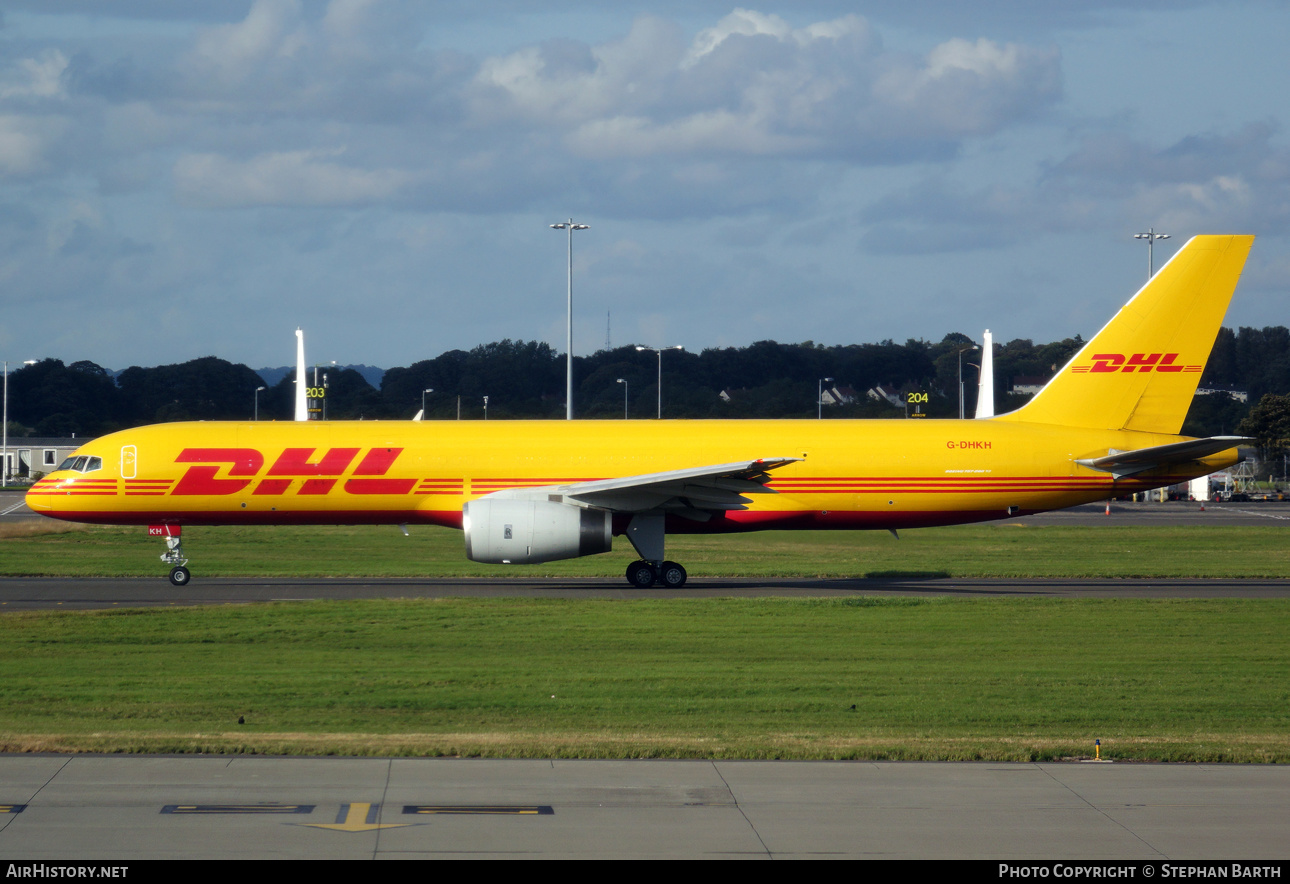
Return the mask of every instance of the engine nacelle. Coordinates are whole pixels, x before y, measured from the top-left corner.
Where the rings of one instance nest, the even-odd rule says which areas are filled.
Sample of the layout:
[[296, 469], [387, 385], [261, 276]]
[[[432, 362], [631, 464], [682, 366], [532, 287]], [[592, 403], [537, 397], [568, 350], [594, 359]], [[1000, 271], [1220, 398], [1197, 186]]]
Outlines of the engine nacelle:
[[463, 509], [463, 524], [467, 556], [471, 561], [499, 564], [531, 564], [609, 552], [612, 546], [612, 523], [609, 511], [583, 508], [553, 501], [499, 498], [482, 498], [467, 503]]

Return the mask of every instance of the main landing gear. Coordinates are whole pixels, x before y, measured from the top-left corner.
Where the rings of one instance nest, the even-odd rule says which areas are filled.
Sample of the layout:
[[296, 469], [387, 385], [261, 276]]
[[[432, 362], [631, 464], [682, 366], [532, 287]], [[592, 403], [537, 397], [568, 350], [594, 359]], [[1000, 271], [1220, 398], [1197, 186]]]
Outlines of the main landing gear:
[[688, 576], [685, 568], [675, 562], [664, 560], [664, 516], [661, 511], [634, 514], [625, 534], [642, 559], [627, 566], [626, 576], [629, 583], [638, 588], [645, 589], [657, 584], [670, 589], [679, 588], [685, 584]]
[[641, 560], [634, 562], [628, 566], [626, 573], [627, 580], [634, 586], [644, 589], [659, 584], [668, 588], [678, 588], [684, 585], [688, 576], [686, 570], [678, 563], [667, 561], [656, 563]]

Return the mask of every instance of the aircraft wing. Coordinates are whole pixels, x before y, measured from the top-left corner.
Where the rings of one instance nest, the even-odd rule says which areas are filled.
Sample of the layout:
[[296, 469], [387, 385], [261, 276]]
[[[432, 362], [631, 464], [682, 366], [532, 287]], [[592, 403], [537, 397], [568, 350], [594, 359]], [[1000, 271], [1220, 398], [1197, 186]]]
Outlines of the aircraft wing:
[[1189, 463], [1243, 444], [1254, 442], [1253, 438], [1233, 436], [1218, 436], [1126, 451], [1111, 449], [1107, 455], [1097, 458], [1077, 459], [1076, 463], [1090, 468], [1112, 473], [1117, 479], [1148, 470], [1178, 464]]
[[[745, 494], [776, 493], [765, 485], [770, 479], [769, 471], [803, 459], [794, 457], [768, 458], [555, 486], [539, 489], [523, 489], [525, 497], [534, 493], [559, 494], [572, 501], [617, 512], [632, 513], [659, 510], [699, 521], [706, 521], [714, 512], [745, 509], [750, 500]], [[507, 492], [499, 492], [497, 496], [512, 496]]]

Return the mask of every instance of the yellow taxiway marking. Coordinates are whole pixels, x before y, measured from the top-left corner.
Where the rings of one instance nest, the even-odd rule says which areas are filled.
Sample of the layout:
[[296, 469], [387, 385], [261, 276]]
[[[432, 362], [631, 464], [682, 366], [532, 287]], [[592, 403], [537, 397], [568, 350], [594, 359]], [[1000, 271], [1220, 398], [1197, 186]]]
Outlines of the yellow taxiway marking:
[[311, 814], [315, 805], [287, 805], [245, 804], [232, 804], [230, 805], [168, 805], [162, 808], [162, 813], [176, 814]]
[[358, 803], [341, 804], [337, 818], [337, 822], [332, 824], [304, 824], [311, 827], [352, 832], [370, 831], [383, 828], [402, 827], [409, 824], [384, 824], [376, 823], [380, 806], [369, 803]]

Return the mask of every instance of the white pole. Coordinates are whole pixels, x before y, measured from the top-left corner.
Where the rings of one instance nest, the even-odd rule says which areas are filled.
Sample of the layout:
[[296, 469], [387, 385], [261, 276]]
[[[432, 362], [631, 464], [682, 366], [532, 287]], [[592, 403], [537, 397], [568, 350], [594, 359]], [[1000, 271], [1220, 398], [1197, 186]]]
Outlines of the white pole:
[[0, 456], [0, 487], [7, 487], [8, 472], [7, 429], [8, 372], [6, 359], [3, 366], [4, 377], [3, 386], [3, 431], [3, 447]]
[[982, 349], [982, 358], [980, 369], [978, 398], [974, 418], [979, 419], [988, 418], [994, 416], [994, 387], [992, 361], [992, 334], [988, 329], [984, 331]]
[[304, 338], [302, 329], [298, 328], [295, 333], [297, 338], [296, 381], [294, 421], [308, 421], [307, 400], [306, 396], [308, 379], [305, 372], [306, 368]]
[[573, 269], [572, 246], [572, 234], [574, 230], [582, 230], [589, 229], [589, 225], [576, 224], [571, 217], [567, 222], [548, 225], [553, 229], [567, 229], [568, 243], [568, 280], [567, 303], [566, 356], [567, 367], [566, 390], [566, 420], [572, 420], [574, 412], [573, 397], [573, 363], [572, 340], [572, 275]]

